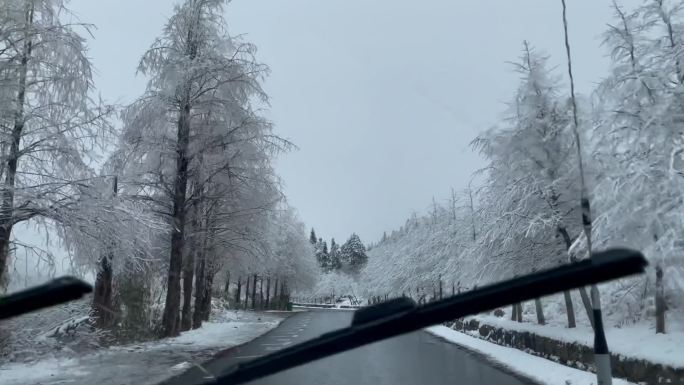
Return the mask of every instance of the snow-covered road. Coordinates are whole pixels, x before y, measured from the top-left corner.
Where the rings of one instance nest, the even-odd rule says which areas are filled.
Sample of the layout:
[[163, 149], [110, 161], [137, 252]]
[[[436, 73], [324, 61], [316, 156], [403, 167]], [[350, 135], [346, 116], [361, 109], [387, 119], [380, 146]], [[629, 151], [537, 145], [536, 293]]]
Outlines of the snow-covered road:
[[227, 348], [244, 343], [253, 339], [277, 326], [284, 318], [274, 313], [256, 313], [227, 311], [215, 322], [207, 322], [199, 329], [186, 332], [175, 338], [141, 344], [120, 346], [102, 350], [96, 353], [69, 359], [58, 359], [52, 358], [29, 363], [17, 363], [0, 365], [0, 385], [39, 385], [60, 384], [91, 385], [156, 384], [193, 366], [209, 359], [218, 352]]

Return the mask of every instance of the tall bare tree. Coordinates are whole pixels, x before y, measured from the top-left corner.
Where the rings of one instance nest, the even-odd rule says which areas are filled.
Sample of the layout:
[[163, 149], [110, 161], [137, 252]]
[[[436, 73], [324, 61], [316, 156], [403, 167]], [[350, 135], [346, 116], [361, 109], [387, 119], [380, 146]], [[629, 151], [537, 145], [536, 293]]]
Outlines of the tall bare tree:
[[102, 145], [108, 127], [103, 117], [111, 110], [93, 102], [90, 97], [93, 87], [91, 66], [83, 37], [77, 32], [89, 33], [90, 25], [63, 22], [64, 16], [70, 14], [61, 0], [8, 0], [0, 2], [0, 37], [0, 99], [0, 266], [0, 281], [5, 280], [13, 228], [16, 224], [30, 219], [49, 220], [57, 224], [69, 219], [69, 213], [78, 200], [80, 190], [94, 174], [91, 168], [93, 149]]

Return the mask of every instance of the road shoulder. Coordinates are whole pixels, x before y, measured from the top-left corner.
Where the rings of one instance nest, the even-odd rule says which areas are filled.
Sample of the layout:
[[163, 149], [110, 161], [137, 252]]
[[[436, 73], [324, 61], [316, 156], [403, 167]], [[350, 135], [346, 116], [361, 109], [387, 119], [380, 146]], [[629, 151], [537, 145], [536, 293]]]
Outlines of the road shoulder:
[[220, 353], [231, 348], [253, 340], [276, 328], [285, 318], [280, 314], [226, 310], [220, 314], [214, 322], [205, 322], [201, 328], [184, 332], [178, 337], [142, 343], [105, 348], [90, 354], [73, 358], [54, 357], [23, 363], [11, 363], [0, 366], [0, 378], [3, 385], [15, 385], [68, 383], [74, 385], [156, 384], [191, 368], [200, 365]]
[[[444, 326], [434, 326], [426, 329], [428, 333], [438, 337], [484, 356], [491, 361], [523, 376], [530, 378], [543, 384], [555, 384], [590, 385], [596, 384], [596, 378], [594, 374], [565, 366], [537, 356], [531, 355], [516, 349], [501, 346], [472, 337]], [[613, 385], [629, 385], [633, 383], [618, 379], [613, 379]]]

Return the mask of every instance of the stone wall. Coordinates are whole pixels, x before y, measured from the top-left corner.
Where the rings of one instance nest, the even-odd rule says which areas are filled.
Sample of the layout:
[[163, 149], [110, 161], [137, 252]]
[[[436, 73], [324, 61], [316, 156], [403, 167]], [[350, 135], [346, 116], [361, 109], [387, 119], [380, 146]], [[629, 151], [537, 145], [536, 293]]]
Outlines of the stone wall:
[[[475, 318], [465, 322], [458, 320], [447, 326], [459, 331], [477, 332], [482, 339], [501, 345], [516, 348], [535, 355], [543, 357], [568, 366], [583, 370], [595, 372], [593, 348], [582, 344], [565, 342], [528, 332], [515, 331], [499, 328], [485, 324], [480, 324]], [[618, 354], [611, 354], [613, 376], [625, 379], [632, 382], [651, 384], [677, 384], [684, 385], [684, 369], [680, 368], [677, 369], [643, 360], [622, 356]]]

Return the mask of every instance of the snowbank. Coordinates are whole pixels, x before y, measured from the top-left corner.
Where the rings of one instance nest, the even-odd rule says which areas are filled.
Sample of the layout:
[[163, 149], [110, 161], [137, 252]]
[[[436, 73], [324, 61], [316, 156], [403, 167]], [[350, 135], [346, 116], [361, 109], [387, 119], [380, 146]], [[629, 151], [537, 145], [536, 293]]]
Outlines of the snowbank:
[[[572, 368], [541, 358], [523, 352], [513, 348], [502, 347], [456, 331], [444, 326], [436, 326], [426, 329], [429, 333], [482, 354], [515, 372], [545, 384], [592, 385], [596, 383], [596, 376], [591, 373]], [[613, 379], [613, 385], [626, 385], [632, 383], [619, 379]]]
[[[621, 356], [645, 360], [670, 366], [674, 368], [684, 368], [684, 329], [673, 328], [666, 334], [655, 334], [654, 325], [642, 322], [623, 328], [612, 327], [608, 326], [605, 331], [610, 351]], [[513, 331], [529, 332], [563, 342], [576, 343], [593, 347], [594, 334], [590, 327], [581, 325], [576, 328], [571, 329], [558, 325], [541, 325], [525, 322], [521, 323], [489, 315], [480, 315], [473, 318], [484, 324]]]

